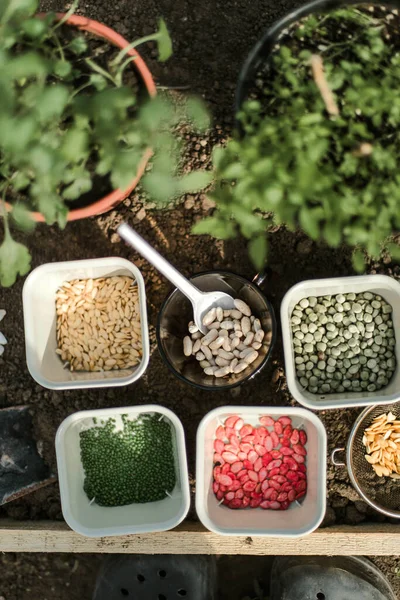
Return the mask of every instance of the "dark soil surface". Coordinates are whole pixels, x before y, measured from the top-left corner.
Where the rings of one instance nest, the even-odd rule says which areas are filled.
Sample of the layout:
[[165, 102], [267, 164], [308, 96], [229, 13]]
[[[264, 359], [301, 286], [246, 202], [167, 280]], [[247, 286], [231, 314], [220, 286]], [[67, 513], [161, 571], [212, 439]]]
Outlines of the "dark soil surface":
[[[13, 553], [0, 556], [0, 565], [2, 576], [0, 586], [0, 600], [91, 600], [97, 574], [105, 557], [101, 555], [77, 554], [37, 554]], [[218, 592], [218, 600], [242, 600], [250, 598], [256, 600], [265, 600], [258, 597], [256, 591], [261, 589], [267, 599], [269, 595], [269, 581], [273, 557], [221, 556], [217, 558]], [[373, 561], [387, 576], [396, 594], [400, 597], [400, 559], [391, 559], [374, 557]], [[160, 567], [164, 558], [160, 556]]]
[[[120, 256], [130, 259], [141, 269], [145, 279], [148, 302], [151, 349], [150, 366], [139, 383], [123, 388], [55, 392], [42, 388], [32, 380], [26, 368], [22, 315], [22, 279], [10, 289], [0, 289], [0, 306], [8, 311], [0, 327], [10, 342], [0, 362], [0, 407], [28, 404], [33, 408], [36, 436], [43, 446], [43, 456], [55, 471], [54, 435], [64, 417], [78, 410], [136, 404], [159, 403], [173, 410], [183, 422], [186, 434], [191, 485], [194, 489], [195, 455], [195, 436], [198, 423], [209, 410], [221, 405], [234, 404], [269, 406], [294, 403], [288, 393], [284, 374], [282, 345], [279, 337], [271, 360], [261, 374], [244, 387], [224, 392], [199, 391], [178, 381], [161, 361], [155, 342], [155, 326], [158, 309], [170, 286], [154, 269], [122, 243], [115, 232], [118, 224], [124, 220], [130, 223], [186, 275], [210, 269], [228, 269], [250, 278], [254, 271], [248, 260], [244, 241], [224, 242], [190, 235], [192, 224], [212, 210], [212, 204], [203, 194], [189, 195], [172, 211], [157, 211], [138, 189], [116, 210], [97, 218], [69, 224], [62, 233], [55, 227], [39, 226], [29, 239], [34, 267], [47, 262], [109, 256]], [[171, 30], [175, 46], [174, 57], [165, 65], [156, 64], [151, 47], [140, 49], [160, 83], [204, 95], [214, 116], [214, 126], [209, 134], [199, 137], [187, 133], [186, 169], [209, 165], [211, 146], [227, 141], [233, 117], [233, 95], [238, 72], [247, 53], [265, 28], [298, 2], [284, 1], [272, 3], [267, 0], [229, 0], [212, 2], [152, 0], [137, 2], [133, 0], [85, 0], [79, 12], [109, 24], [130, 40], [155, 30], [158, 15], [164, 16]], [[6, 600], [22, 600], [29, 597], [90, 598], [89, 588], [98, 564], [98, 557], [5, 555], [1, 560], [8, 577]], [[269, 277], [263, 287], [278, 314], [283, 295], [294, 284], [304, 279], [348, 275], [352, 274], [350, 252], [345, 248], [333, 250], [315, 244], [302, 234], [278, 229], [270, 235]], [[369, 509], [360, 499], [350, 484], [346, 469], [335, 469], [328, 460], [328, 509], [324, 525], [385, 520], [381, 515]], [[62, 519], [58, 487], [54, 484], [0, 508], [0, 515], [18, 519]], [[338, 411], [323, 411], [319, 414], [327, 427], [330, 453], [334, 447], [344, 445], [359, 409]], [[45, 579], [50, 571], [60, 574], [56, 596], [45, 583], [41, 593], [22, 594], [31, 579], [33, 588], [37, 570]], [[63, 0], [43, 0], [41, 8], [64, 10], [70, 5]], [[17, 566], [31, 574], [24, 584], [12, 575]], [[68, 591], [62, 583], [75, 565], [77, 577]], [[397, 565], [382, 561], [390, 572]], [[189, 519], [196, 519], [193, 503]], [[389, 268], [382, 262], [377, 269]], [[83, 595], [81, 584], [88, 586]]]

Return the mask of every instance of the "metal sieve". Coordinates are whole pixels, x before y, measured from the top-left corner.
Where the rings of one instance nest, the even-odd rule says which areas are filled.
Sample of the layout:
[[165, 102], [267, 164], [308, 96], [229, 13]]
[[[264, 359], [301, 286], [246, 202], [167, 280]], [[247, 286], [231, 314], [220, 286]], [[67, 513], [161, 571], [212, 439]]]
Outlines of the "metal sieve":
[[[379, 512], [389, 517], [400, 518], [400, 480], [391, 479], [387, 477], [379, 478], [365, 458], [366, 451], [362, 441], [364, 430], [371, 425], [374, 418], [390, 411], [400, 420], [400, 402], [389, 404], [382, 404], [367, 408], [358, 417], [353, 426], [348, 440], [346, 452], [346, 460], [348, 472], [353, 485], [362, 498], [372, 507]], [[332, 452], [331, 459], [335, 466], [346, 466], [346, 464], [336, 460], [336, 454], [345, 450], [345, 448], [337, 448]]]

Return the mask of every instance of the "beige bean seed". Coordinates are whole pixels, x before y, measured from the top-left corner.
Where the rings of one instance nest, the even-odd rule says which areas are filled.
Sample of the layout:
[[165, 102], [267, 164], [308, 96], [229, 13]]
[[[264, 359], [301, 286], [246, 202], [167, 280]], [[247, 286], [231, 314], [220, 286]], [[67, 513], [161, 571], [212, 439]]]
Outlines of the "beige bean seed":
[[193, 334], [198, 332], [199, 330], [196, 324], [192, 321], [191, 320], [188, 327], [189, 333]]
[[254, 349], [247, 347], [245, 349], [240, 352], [240, 357], [243, 359], [248, 355], [252, 353], [254, 350]]
[[192, 337], [192, 341], [193, 339], [194, 341], [199, 339], [203, 337], [203, 335], [200, 331], [196, 331], [198, 332], [193, 333], [191, 337]]
[[206, 360], [210, 361], [212, 358], [212, 352], [209, 346], [206, 346], [202, 345], [200, 349], [201, 353], [202, 351], [206, 358]]
[[234, 322], [234, 328], [235, 332], [239, 332], [238, 331], [242, 332], [241, 324], [240, 321], [236, 320]]
[[209, 330], [214, 329], [219, 329], [221, 325], [222, 324], [218, 321], [215, 321], [209, 325], [208, 324], [208, 328]]
[[237, 349], [241, 351], [246, 350], [249, 348], [241, 341], [239, 345], [238, 344]]
[[230, 372], [233, 373], [235, 368], [239, 362], [239, 359], [236, 357], [231, 361], [230, 366]]
[[230, 352], [231, 350], [231, 342], [229, 338], [227, 336], [224, 340], [222, 347], [226, 352]]
[[246, 336], [245, 340], [243, 341], [244, 345], [248, 346], [252, 344], [254, 337], [254, 333], [250, 331], [249, 331]]
[[261, 323], [259, 319], [255, 319], [252, 324], [253, 330], [256, 332], [260, 330], [261, 330]]
[[265, 334], [263, 330], [262, 329], [258, 329], [255, 334], [254, 337], [254, 341], [257, 342], [262, 342], [264, 338]]
[[240, 343], [240, 338], [236, 336], [232, 339], [231, 345], [231, 349], [232, 351], [236, 348], [237, 348]]
[[213, 376], [216, 370], [218, 370], [218, 367], [211, 366], [204, 369], [205, 374], [209, 376]]
[[214, 376], [218, 378], [221, 377], [223, 377], [229, 374], [230, 372], [230, 367], [228, 366], [223, 366], [223, 367], [215, 371], [214, 372]]
[[218, 337], [218, 333], [217, 330], [213, 329], [212, 329], [202, 338], [201, 343], [204, 345], [208, 345]]
[[220, 329], [218, 332], [219, 336], [222, 337], [229, 337], [229, 334], [227, 330], [225, 329]]
[[234, 324], [233, 321], [229, 320], [225, 320], [220, 323], [220, 327], [223, 329], [229, 330], [234, 328]]
[[235, 375], [236, 374], [240, 373], [245, 370], [248, 366], [249, 365], [245, 362], [240, 362], [234, 367], [233, 371]]
[[202, 340], [201, 339], [197, 339], [194, 344], [192, 350], [192, 354], [194, 354], [194, 355], [199, 351], [202, 344]]
[[244, 316], [241, 321], [241, 329], [243, 333], [245, 336], [250, 332], [251, 328], [251, 323], [249, 317], [245, 316]]
[[202, 321], [203, 325], [207, 327], [212, 323], [213, 323], [216, 317], [216, 308], [211, 308], [213, 309], [209, 310], [203, 318]]
[[235, 309], [231, 311], [231, 316], [232, 318], [237, 320], [241, 320], [243, 314], [238, 310]]
[[193, 348], [193, 344], [191, 339], [189, 336], [185, 336], [185, 337], [183, 340], [183, 348], [184, 354], [185, 356], [189, 356], [192, 354]]
[[223, 317], [225, 318], [230, 316], [231, 314], [231, 310], [224, 309], [223, 312]]
[[219, 356], [227, 360], [231, 360], [234, 358], [234, 354], [232, 352], [228, 352], [226, 351], [222, 348], [221, 347], [218, 351], [218, 356]]
[[258, 350], [261, 348], [262, 344], [259, 342], [254, 342], [250, 345], [256, 350]]
[[258, 357], [259, 353], [255, 350], [252, 350], [251, 352], [247, 354], [244, 358], [244, 362], [250, 364], [255, 361]]
[[199, 352], [201, 351], [197, 352], [195, 356], [196, 360], [201, 361], [203, 361], [205, 359], [205, 355], [201, 352]]
[[222, 347], [224, 342], [226, 338], [223, 336], [218, 336], [216, 340], [210, 343], [209, 347], [213, 352], [213, 350], [217, 350], [221, 347]]
[[223, 309], [221, 307], [217, 307], [216, 310], [216, 317], [219, 322], [221, 322], [222, 321], [224, 316], [223, 313]]
[[216, 364], [221, 367], [227, 366], [230, 364], [230, 360], [225, 359], [219, 356], [217, 356], [215, 360]]
[[251, 315], [251, 310], [250, 308], [243, 300], [239, 299], [235, 299], [234, 301], [234, 305], [236, 309], [240, 311], [244, 316], [250, 317]]
[[210, 362], [206, 360], [203, 360], [199, 362], [200, 367], [204, 369], [209, 367], [211, 366]]
[[235, 357], [240, 358], [240, 351], [238, 349], [234, 349], [236, 350], [233, 350], [233, 353]]

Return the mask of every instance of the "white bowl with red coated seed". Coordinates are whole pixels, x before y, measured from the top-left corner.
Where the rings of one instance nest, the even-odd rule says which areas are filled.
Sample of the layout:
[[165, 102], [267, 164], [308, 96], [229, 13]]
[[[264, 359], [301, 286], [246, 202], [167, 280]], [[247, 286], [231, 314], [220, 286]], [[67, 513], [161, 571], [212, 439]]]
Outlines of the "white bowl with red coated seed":
[[215, 409], [205, 416], [199, 426], [197, 435], [196, 490], [196, 511], [203, 525], [213, 532], [223, 535], [269, 536], [296, 537], [306, 535], [316, 529], [325, 515], [326, 501], [326, 432], [321, 420], [307, 409], [288, 407], [262, 407], [226, 406]]

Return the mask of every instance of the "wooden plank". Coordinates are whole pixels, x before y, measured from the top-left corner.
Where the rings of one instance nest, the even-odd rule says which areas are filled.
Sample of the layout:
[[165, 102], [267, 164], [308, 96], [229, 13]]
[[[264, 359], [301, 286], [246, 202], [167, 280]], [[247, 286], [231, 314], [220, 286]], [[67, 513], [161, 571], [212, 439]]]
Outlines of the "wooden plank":
[[275, 538], [251, 538], [219, 536], [204, 529], [199, 523], [185, 523], [176, 529], [169, 532], [101, 538], [97, 539], [84, 537], [70, 530], [65, 523], [40, 521], [36, 522], [21, 522], [6, 520], [0, 520], [0, 552], [64, 552], [87, 553], [131, 553], [154, 554], [217, 554], [268, 555], [400, 555], [400, 531], [395, 524], [383, 524], [352, 526], [344, 526], [321, 529], [306, 537], [293, 539]]

